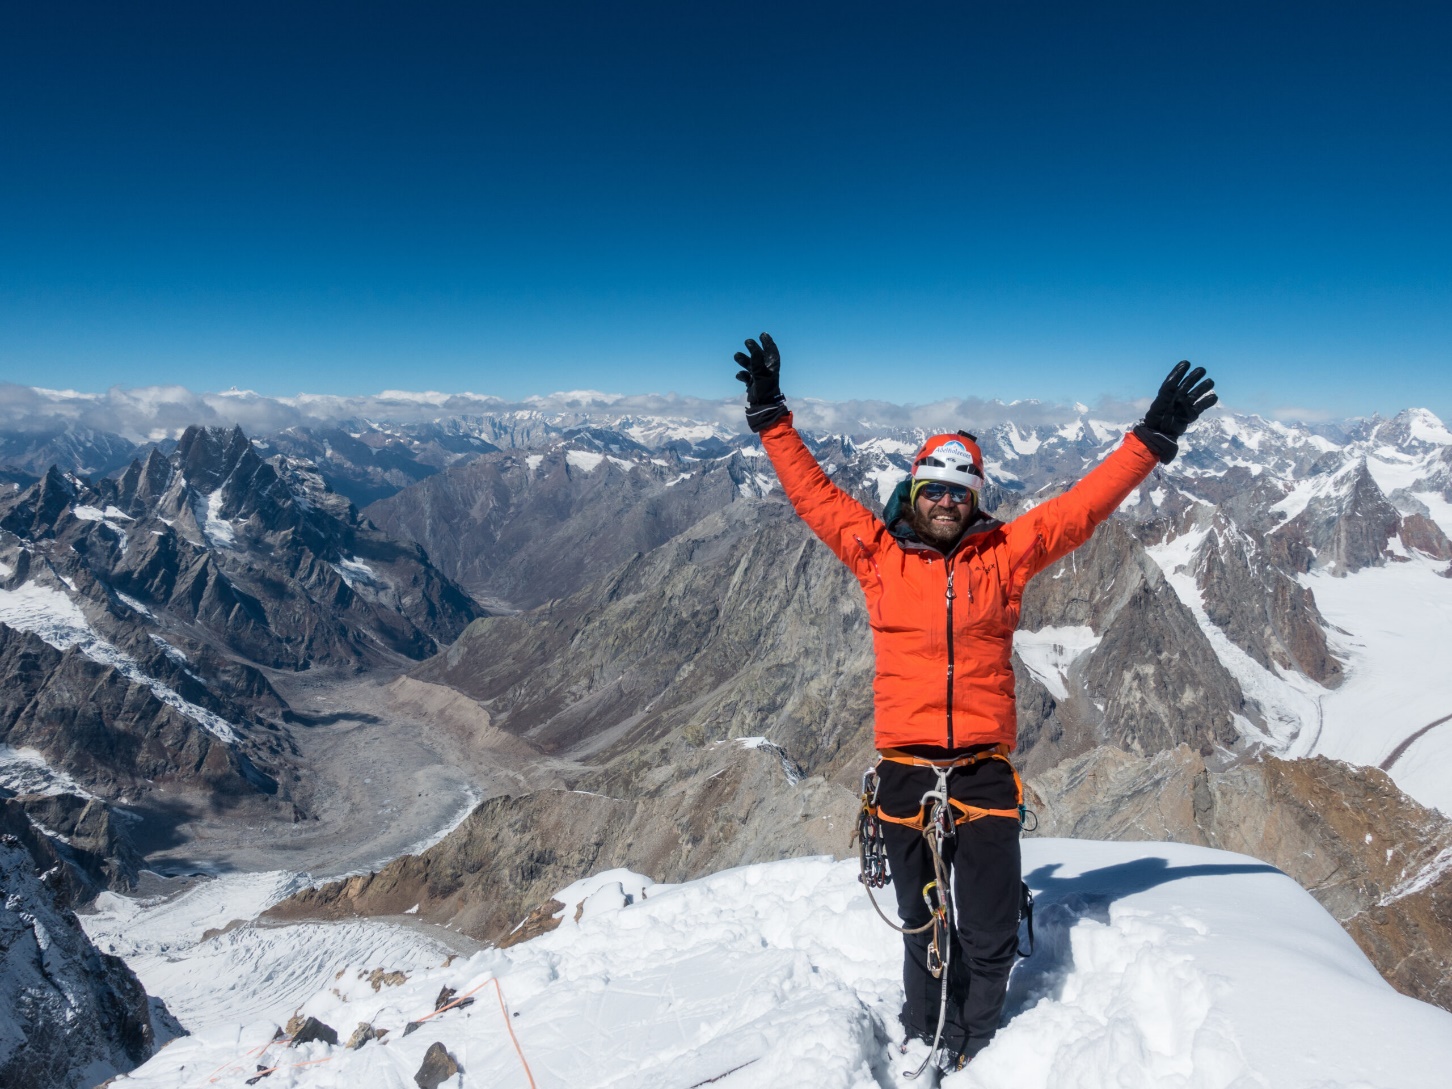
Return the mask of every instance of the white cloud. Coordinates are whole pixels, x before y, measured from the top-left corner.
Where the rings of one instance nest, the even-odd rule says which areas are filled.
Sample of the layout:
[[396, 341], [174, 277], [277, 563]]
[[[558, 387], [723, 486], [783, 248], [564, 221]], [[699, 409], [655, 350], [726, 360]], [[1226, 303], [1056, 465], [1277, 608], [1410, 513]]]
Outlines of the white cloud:
[[[246, 389], [196, 393], [180, 386], [114, 387], [100, 394], [0, 384], [0, 427], [34, 433], [78, 426], [118, 433], [137, 443], [178, 436], [188, 425], [240, 426], [251, 436], [295, 426], [318, 426], [359, 419], [404, 423], [517, 411], [539, 413], [569, 424], [608, 423], [633, 415], [708, 422], [734, 432], [745, 432], [742, 397], [713, 400], [675, 394], [622, 395], [590, 390], [560, 391], [515, 402], [473, 392], [387, 390], [363, 397], [304, 393], [287, 397], [268, 397]], [[830, 401], [808, 398], [789, 399], [799, 426], [821, 433], [859, 434], [884, 429], [918, 429], [928, 432], [960, 429], [987, 429], [1011, 419], [1020, 426], [1067, 424], [1080, 416], [1084, 406], [1024, 400], [1007, 403], [976, 398], [947, 399], [916, 405], [874, 400]], [[1142, 415], [1149, 399], [1129, 402], [1101, 398], [1087, 413], [1095, 419], [1132, 420]]]

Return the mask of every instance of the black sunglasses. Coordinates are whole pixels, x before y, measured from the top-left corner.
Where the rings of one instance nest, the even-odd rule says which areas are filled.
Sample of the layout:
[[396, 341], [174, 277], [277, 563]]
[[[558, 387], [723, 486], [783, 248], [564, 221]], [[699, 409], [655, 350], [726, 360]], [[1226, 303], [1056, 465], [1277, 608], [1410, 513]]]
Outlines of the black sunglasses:
[[935, 481], [924, 484], [918, 494], [932, 502], [936, 502], [948, 495], [956, 503], [965, 503], [969, 500], [970, 490], [967, 486]]

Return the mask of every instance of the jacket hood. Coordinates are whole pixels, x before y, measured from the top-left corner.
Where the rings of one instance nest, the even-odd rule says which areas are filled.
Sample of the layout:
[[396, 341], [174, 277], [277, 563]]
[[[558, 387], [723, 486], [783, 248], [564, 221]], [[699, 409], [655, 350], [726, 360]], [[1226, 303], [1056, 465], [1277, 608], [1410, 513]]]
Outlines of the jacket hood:
[[[928, 549], [940, 552], [944, 550], [921, 540], [908, 522], [909, 497], [912, 480], [905, 477], [896, 487], [884, 507], [883, 520], [889, 532], [901, 547], [910, 550]], [[969, 538], [1001, 526], [1002, 522], [983, 513], [981, 509], [975, 509], [976, 518], [965, 529], [948, 553], [954, 552]]]

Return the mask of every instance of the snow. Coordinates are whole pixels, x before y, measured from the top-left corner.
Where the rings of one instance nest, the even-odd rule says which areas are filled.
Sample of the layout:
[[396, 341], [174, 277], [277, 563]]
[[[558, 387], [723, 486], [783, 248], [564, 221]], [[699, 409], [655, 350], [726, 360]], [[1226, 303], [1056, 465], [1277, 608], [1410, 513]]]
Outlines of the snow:
[[219, 516], [224, 500], [223, 490], [220, 486], [206, 497], [204, 508], [196, 512], [199, 516], [197, 520], [202, 529], [208, 544], [214, 548], [232, 548], [236, 543], [235, 530], [231, 523]]
[[351, 588], [355, 587], [359, 582], [375, 585], [383, 581], [376, 570], [363, 561], [353, 558], [344, 557], [337, 564], [329, 564], [345, 583]]
[[1427, 409], [1409, 409], [1410, 422], [1409, 427], [1409, 435], [1412, 440], [1441, 446], [1452, 445], [1452, 434], [1438, 417]]
[[221, 1028], [223, 1036], [236, 1035], [233, 1026], [266, 1019], [284, 1023], [298, 1004], [333, 981], [335, 973], [350, 966], [370, 969], [384, 964], [404, 972], [439, 964], [447, 953], [438, 942], [387, 923], [362, 921], [334, 925], [304, 924], [284, 927], [244, 925], [204, 940], [207, 930], [222, 930], [232, 921], [250, 922], [265, 909], [308, 884], [304, 875], [273, 872], [229, 875], [207, 880], [168, 900], [136, 900], [109, 892], [97, 898], [95, 913], [79, 916], [82, 926], [100, 950], [123, 956], [150, 994], [163, 998], [171, 1012], [192, 1032], [208, 1035]]
[[[629, 1086], [815, 1089], [907, 1087], [893, 1041], [900, 998], [900, 939], [875, 917], [856, 879], [856, 862], [813, 857], [739, 868], [676, 886], [655, 885], [628, 870], [599, 874], [556, 895], [566, 906], [556, 930], [506, 950], [489, 949], [444, 967], [418, 946], [418, 934], [372, 923], [397, 952], [360, 937], [361, 923], [235, 930], [197, 949], [212, 960], [199, 972], [159, 951], [246, 907], [219, 905], [244, 879], [227, 878], [182, 911], [169, 905], [128, 916], [110, 902], [108, 932], [150, 947], [140, 975], [203, 1030], [171, 1044], [115, 1086], [184, 1089], [200, 1084], [239, 1085], [257, 1070], [259, 1054], [284, 1067], [268, 1081], [282, 1087], [408, 1086], [430, 1044], [439, 1041], [460, 1061], [464, 1085], [586, 1089]], [[1244, 856], [1184, 845], [1027, 839], [1024, 868], [1038, 899], [1036, 953], [1015, 970], [1006, 1026], [969, 1068], [944, 1080], [947, 1089], [1151, 1089], [1360, 1089], [1365, 1086], [1441, 1087], [1452, 1056], [1452, 1015], [1394, 992], [1311, 896], [1280, 872]], [[345, 1037], [362, 1021], [389, 1032], [355, 1051], [315, 1043], [290, 1051], [266, 1045], [300, 1000], [301, 1012], [318, 1017]], [[404, 1037], [404, 1023], [430, 1015], [444, 985], [475, 1002], [438, 1014]], [[365, 973], [377, 967], [406, 971], [407, 981], [375, 990]]]
[[1298, 672], [1266, 668], [1250, 656], [1209, 619], [1195, 575], [1197, 559], [1212, 530], [1200, 528], [1145, 550], [1157, 564], [1183, 604], [1189, 609], [1221, 663], [1239, 684], [1244, 695], [1259, 706], [1265, 725], [1264, 732], [1243, 716], [1236, 716], [1236, 724], [1244, 736], [1266, 746], [1277, 755], [1290, 758], [1312, 755], [1327, 690]]
[[1026, 456], [1034, 454], [1042, 444], [1041, 440], [1031, 433], [1025, 435], [1019, 431], [1016, 425], [1011, 422], [1006, 427], [1009, 444], [1015, 454]]
[[133, 682], [147, 686], [156, 697], [227, 743], [239, 740], [236, 730], [220, 716], [187, 700], [174, 690], [145, 674], [135, 660], [99, 637], [74, 601], [61, 592], [31, 581], [14, 590], [0, 590], [0, 621], [20, 631], [32, 632], [54, 648], [64, 651], [76, 646], [90, 660], [116, 669]]
[[[1438, 576], [1446, 564], [1411, 552], [1409, 560], [1366, 569], [1338, 579], [1323, 573], [1302, 576], [1300, 582], [1313, 590], [1333, 650], [1347, 666], [1341, 686], [1327, 690], [1294, 670], [1266, 669], [1233, 643], [1209, 620], [1194, 575], [1195, 560], [1209, 530], [1196, 530], [1146, 550], [1191, 612], [1220, 660], [1265, 716], [1265, 734], [1243, 719], [1241, 730], [1282, 757], [1294, 758], [1321, 755], [1363, 766], [1380, 766], [1400, 744], [1423, 727], [1452, 712], [1452, 671], [1446, 668], [1447, 647], [1452, 646], [1452, 580]], [[1409, 746], [1388, 770], [1400, 788], [1420, 803], [1452, 815], [1452, 722], [1433, 728]]]
[[149, 633], [150, 640], [159, 647], [166, 656], [174, 662], [185, 667], [190, 665], [189, 661], [184, 653], [157, 633]]
[[45, 795], [70, 794], [88, 798], [93, 796], [83, 786], [62, 770], [52, 767], [38, 750], [27, 748], [14, 748], [0, 743], [0, 786], [20, 794], [41, 794]]
[[[1452, 846], [1440, 852], [1433, 861], [1390, 890], [1379, 902], [1383, 906], [1427, 888], [1452, 868]], [[1388, 849], [1388, 861], [1393, 852]]]
[[769, 494], [776, 486], [776, 480], [774, 475], [760, 472], [746, 472], [737, 487], [738, 493], [746, 498], [762, 498]]
[[141, 615], [154, 619], [154, 615], [148, 607], [142, 602], [135, 598], [113, 588], [112, 593], [129, 608]]
[[10, 565], [0, 560], [0, 579], [9, 579], [14, 573], [14, 568]]
[[624, 459], [591, 451], [573, 450], [567, 450], [566, 455], [567, 464], [588, 472], [592, 472], [608, 461], [628, 471], [635, 468], [635, 463]]
[[537, 470], [544, 459], [544, 455], [540, 454], [535, 454], [526, 456], [526, 460], [529, 470], [532, 472]]
[[1032, 632], [1020, 629], [1014, 632], [1014, 649], [1024, 664], [1056, 699], [1063, 702], [1068, 696], [1066, 681], [1070, 667], [1080, 656], [1091, 651], [1099, 645], [1101, 637], [1088, 626], [1051, 626]]
[[102, 510], [93, 506], [85, 505], [76, 505], [71, 508], [71, 513], [80, 520], [87, 521], [101, 521], [105, 519], [106, 515]]
[[896, 488], [903, 481], [907, 475], [906, 471], [890, 464], [867, 471], [864, 478], [872, 487], [880, 503], [886, 504]]
[[605, 459], [605, 455], [588, 451], [571, 450], [566, 452], [566, 460], [569, 465], [582, 469], [587, 472], [592, 472], [602, 464]]
[[[1340, 580], [1323, 574], [1303, 575], [1301, 581], [1312, 589], [1321, 613], [1334, 628], [1329, 633], [1333, 647], [1348, 665], [1342, 686], [1323, 697], [1324, 723], [1313, 753], [1375, 767], [1387, 759], [1398, 745], [1429, 723], [1452, 713], [1452, 671], [1447, 668], [1448, 648], [1452, 646], [1452, 581], [1437, 575], [1447, 564], [1414, 554], [1411, 561], [1364, 569]], [[1388, 769], [1397, 785], [1419, 802], [1452, 813], [1452, 722], [1430, 730]]]
[[1412, 487], [1426, 472], [1427, 459], [1412, 457], [1390, 448], [1382, 448], [1366, 458], [1368, 470], [1380, 490], [1387, 495], [1400, 489]]
[[1286, 521], [1293, 519], [1303, 511], [1312, 500], [1335, 494], [1342, 488], [1348, 476], [1356, 470], [1358, 462], [1352, 461], [1333, 474], [1312, 476], [1298, 482], [1282, 500], [1270, 508], [1270, 512], [1283, 514]]

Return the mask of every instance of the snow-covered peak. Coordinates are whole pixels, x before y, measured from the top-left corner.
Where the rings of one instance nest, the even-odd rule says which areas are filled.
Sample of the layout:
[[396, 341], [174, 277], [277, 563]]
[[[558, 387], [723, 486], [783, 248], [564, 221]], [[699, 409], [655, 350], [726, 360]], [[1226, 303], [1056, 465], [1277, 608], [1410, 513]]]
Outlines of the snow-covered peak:
[[[392, 956], [379, 923], [235, 930], [195, 949], [210, 965], [202, 975], [174, 953], [196, 941], [198, 922], [165, 906], [125, 915], [111, 907], [86, 922], [96, 940], [128, 943], [154, 931], [148, 912], [170, 911], [180, 929], [170, 943], [158, 932], [133, 959], [145, 984], [178, 1011], [206, 1011], [193, 1031], [116, 1085], [137, 1089], [184, 1089], [209, 1070], [229, 1084], [256, 1075], [259, 1055], [293, 1088], [407, 1083], [435, 1042], [456, 1058], [469, 1084], [590, 1086], [909, 1087], [897, 1049], [901, 939], [875, 916], [857, 879], [857, 862], [814, 858], [743, 867], [670, 887], [618, 870], [562, 890], [558, 927], [533, 940], [455, 960], [430, 959], [416, 931], [396, 928]], [[1288, 876], [1247, 856], [1182, 845], [1030, 839], [1024, 842], [1024, 871], [1037, 899], [1035, 952], [1014, 969], [1005, 1027], [966, 1071], [944, 1080], [945, 1089], [1159, 1086], [1274, 1086], [1278, 1089], [1440, 1088], [1452, 1058], [1452, 1014], [1399, 994], [1383, 981], [1339, 925]], [[277, 1027], [294, 1015], [317, 1017], [346, 1040], [362, 1022], [387, 1033], [354, 1049], [324, 1044], [266, 1048]], [[435, 1014], [442, 988], [463, 1004]]]

